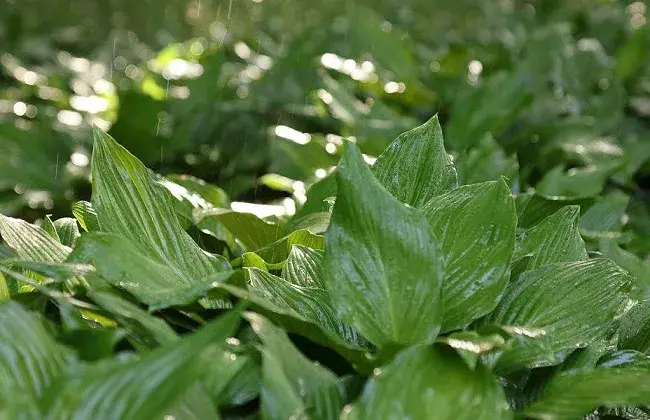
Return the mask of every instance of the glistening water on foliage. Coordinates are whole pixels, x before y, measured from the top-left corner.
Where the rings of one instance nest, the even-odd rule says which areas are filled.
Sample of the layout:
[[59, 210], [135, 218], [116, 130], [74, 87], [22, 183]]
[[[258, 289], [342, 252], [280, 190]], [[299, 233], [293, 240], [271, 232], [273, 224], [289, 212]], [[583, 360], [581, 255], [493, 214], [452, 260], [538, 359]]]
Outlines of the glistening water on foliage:
[[[309, 224], [295, 230], [292, 218], [272, 216], [264, 218], [211, 204], [208, 185], [197, 180], [183, 187], [150, 171], [114, 139], [97, 129], [92, 159], [93, 201], [75, 206], [74, 218], [57, 219], [41, 226], [0, 215], [3, 252], [0, 261], [0, 354], [0, 413], [7, 418], [204, 418], [423, 419], [501, 419], [519, 417], [546, 419], [598, 418], [615, 413], [643, 413], [650, 401], [648, 347], [647, 273], [650, 265], [606, 238], [599, 243], [604, 253], [587, 252], [592, 240], [578, 226], [596, 222], [592, 206], [581, 216], [577, 205], [538, 195], [512, 194], [507, 179], [458, 186], [454, 166], [442, 145], [442, 132], [437, 118], [396, 138], [370, 167], [353, 141], [345, 143], [343, 157], [330, 178], [334, 189], [315, 188], [298, 217], [324, 212], [312, 234]], [[328, 202], [324, 208], [308, 201]]]

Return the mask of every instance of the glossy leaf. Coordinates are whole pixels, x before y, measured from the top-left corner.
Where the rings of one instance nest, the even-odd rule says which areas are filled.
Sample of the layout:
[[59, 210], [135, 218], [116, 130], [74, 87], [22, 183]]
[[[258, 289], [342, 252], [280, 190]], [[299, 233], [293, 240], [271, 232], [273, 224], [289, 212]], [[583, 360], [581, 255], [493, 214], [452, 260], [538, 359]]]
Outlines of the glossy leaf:
[[7, 245], [16, 251], [19, 258], [32, 261], [45, 262], [61, 262], [65, 260], [70, 251], [70, 248], [62, 244], [47, 233], [46, 231], [39, 227], [28, 223], [22, 220], [0, 215], [0, 234]]
[[291, 251], [282, 270], [282, 278], [295, 285], [309, 287], [325, 288], [325, 282], [323, 276], [323, 261], [324, 255], [323, 251], [317, 250], [302, 246], [297, 245], [292, 247]]
[[255, 332], [260, 336], [264, 345], [261, 350], [263, 356], [262, 370], [261, 408], [263, 418], [282, 420], [290, 418], [300, 418], [337, 419], [343, 403], [343, 388], [337, 377], [331, 372], [325, 368], [315, 364], [306, 358], [297, 350], [283, 331], [264, 318], [256, 314], [250, 313], [245, 314]]
[[526, 268], [530, 270], [538, 268], [547, 264], [565, 262], [579, 261], [587, 259], [587, 254], [584, 243], [578, 229], [579, 207], [575, 206], [566, 206], [549, 216], [533, 227], [522, 232], [518, 235], [514, 261], [518, 261], [526, 257]]
[[354, 329], [344, 323], [338, 318], [330, 296], [326, 290], [315, 285], [307, 286], [296, 284], [256, 268], [247, 268], [250, 289], [261, 296], [274, 305], [294, 313], [297, 316], [302, 317], [350, 343], [358, 346], [364, 342]]
[[303, 229], [294, 231], [271, 244], [258, 250], [257, 253], [265, 260], [270, 263], [279, 263], [288, 258], [290, 252], [295, 245], [299, 245], [315, 249], [323, 250], [324, 246], [324, 237], [320, 235], [316, 235], [305, 229]]
[[95, 142], [92, 159], [93, 191], [93, 206], [97, 212], [99, 224], [102, 230], [128, 239], [143, 255], [184, 275], [197, 279], [228, 270], [228, 263], [221, 257], [209, 254], [201, 249], [181, 227], [177, 220], [169, 194], [152, 179], [144, 165], [109, 136], [95, 129]]
[[581, 418], [585, 415], [599, 406], [614, 407], [641, 405], [650, 403], [650, 356], [634, 351], [624, 351], [612, 354], [600, 362], [599, 366], [594, 369], [577, 370], [564, 372], [552, 378], [538, 401], [525, 411], [531, 418], [566, 420]]
[[397, 137], [377, 159], [372, 169], [379, 182], [400, 201], [415, 207], [421, 207], [432, 198], [454, 187], [457, 183], [456, 171], [450, 157], [445, 151], [442, 131], [437, 116], [433, 116], [428, 122]]
[[182, 390], [190, 388], [200, 377], [202, 370], [202, 355], [209, 345], [222, 342], [236, 330], [241, 310], [232, 310], [196, 333], [178, 342], [158, 349], [146, 354], [139, 359], [134, 359], [124, 362], [115, 360], [100, 362], [93, 365], [75, 370], [71, 374], [49, 388], [41, 407], [51, 418], [81, 419], [90, 416], [99, 419], [132, 419], [155, 418], [173, 407], [183, 396]]
[[53, 222], [53, 226], [55, 227], [57, 234], [62, 244], [70, 247], [74, 246], [75, 242], [80, 235], [76, 219], [72, 218], [60, 218]]
[[218, 277], [212, 276], [208, 278], [195, 277], [172, 266], [162, 264], [154, 259], [142, 254], [140, 249], [124, 238], [111, 234], [95, 232], [85, 234], [80, 238], [76, 247], [68, 259], [69, 262], [93, 264], [97, 268], [97, 272], [101, 278], [113, 285], [125, 289], [149, 306], [152, 310], [170, 306], [188, 304], [203, 296], [207, 290], [214, 287], [215, 283], [226, 279], [231, 274], [228, 272], [218, 273]]
[[356, 146], [349, 144], [337, 169], [338, 195], [334, 207], [330, 227], [326, 234], [325, 269], [325, 284], [340, 317], [351, 324], [365, 337], [379, 347], [392, 343], [404, 344], [432, 342], [440, 331], [441, 311], [440, 295], [443, 272], [443, 256], [424, 216], [398, 202], [380, 185], [364, 162]]
[[443, 331], [447, 331], [462, 328], [478, 318], [490, 312], [497, 304], [505, 289], [510, 273], [510, 263], [514, 249], [516, 222], [515, 206], [508, 187], [504, 181], [492, 181], [486, 183], [464, 186], [435, 198], [425, 205], [422, 210], [431, 224], [432, 230], [441, 244], [445, 261], [445, 275], [443, 283]]
[[611, 261], [603, 259], [548, 265], [538, 269], [524, 272], [510, 284], [500, 304], [488, 318], [488, 322], [508, 327], [520, 335], [520, 339], [512, 344], [511, 348], [505, 351], [498, 360], [497, 369], [505, 371], [525, 367], [531, 368], [558, 364], [575, 349], [584, 347], [606, 335], [614, 319], [620, 315], [628, 300], [626, 292], [631, 280], [628, 275]]
[[349, 418], [356, 419], [393, 419], [402, 418], [422, 419], [426, 418], [447, 419], [495, 419], [507, 419], [512, 417], [503, 392], [496, 379], [488, 369], [480, 364], [472, 370], [453, 349], [441, 345], [412, 347], [398, 354], [390, 364], [376, 371], [376, 375], [367, 382], [360, 398], [353, 408]]
[[506, 340], [500, 335], [495, 333], [486, 335], [482, 335], [474, 331], [462, 331], [455, 332], [447, 336], [439, 337], [437, 341], [445, 344], [455, 349], [466, 362], [471, 369], [475, 369], [480, 355], [500, 349], [507, 348]]
[[91, 203], [84, 201], [79, 201], [74, 204], [72, 208], [72, 212], [75, 217], [84, 231], [94, 231], [99, 230], [99, 223], [97, 218], [97, 214]]

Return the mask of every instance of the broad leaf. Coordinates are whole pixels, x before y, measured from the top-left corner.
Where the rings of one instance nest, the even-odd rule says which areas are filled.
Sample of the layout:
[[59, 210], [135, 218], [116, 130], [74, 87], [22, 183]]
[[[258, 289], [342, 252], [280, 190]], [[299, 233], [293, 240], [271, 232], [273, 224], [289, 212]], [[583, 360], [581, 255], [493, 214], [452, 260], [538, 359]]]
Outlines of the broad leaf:
[[72, 351], [60, 345], [48, 334], [41, 321], [36, 315], [27, 311], [16, 302], [0, 302], [0, 391], [0, 407], [13, 404], [21, 405], [32, 404], [43, 395], [48, 386], [59, 376], [75, 363]]
[[337, 377], [327, 369], [312, 362], [306, 358], [297, 350], [283, 331], [264, 318], [256, 314], [250, 313], [245, 314], [255, 332], [260, 336], [264, 345], [261, 349], [263, 358], [262, 369], [261, 407], [263, 418], [281, 420], [293, 418], [337, 419], [343, 403], [343, 388]]
[[443, 337], [439, 337], [437, 341], [446, 344], [455, 349], [468, 365], [473, 370], [476, 366], [480, 355], [500, 349], [507, 348], [506, 340], [501, 335], [494, 333], [487, 335], [482, 335], [474, 331], [459, 331]]
[[202, 354], [210, 345], [223, 343], [236, 329], [241, 313], [241, 309], [230, 311], [196, 333], [170, 345], [158, 349], [146, 354], [139, 359], [134, 359], [124, 362], [117, 360], [106, 361], [76, 370], [48, 389], [46, 397], [41, 405], [43, 411], [51, 418], [84, 418], [90, 416], [96, 419], [154, 419], [173, 408], [184, 394], [178, 391], [188, 389], [200, 378], [203, 368]]
[[76, 247], [69, 257], [68, 262], [93, 264], [97, 268], [97, 272], [101, 278], [113, 285], [125, 289], [149, 306], [152, 310], [175, 305], [189, 304], [205, 294], [207, 290], [214, 287], [214, 283], [225, 280], [231, 273], [223, 272], [207, 278], [196, 277], [173, 266], [165, 265], [150, 257], [143, 255], [140, 249], [124, 238], [111, 234], [95, 232], [85, 234], [79, 239]]
[[144, 165], [109, 136], [96, 129], [92, 161], [93, 191], [93, 206], [96, 210], [101, 230], [126, 238], [145, 256], [193, 279], [200, 279], [212, 274], [229, 270], [229, 264], [221, 257], [209, 254], [201, 249], [181, 227], [176, 217], [169, 193], [152, 179]]
[[594, 369], [576, 370], [564, 372], [554, 377], [545, 388], [541, 397], [536, 403], [526, 410], [526, 415], [534, 418], [545, 419], [570, 420], [581, 418], [588, 413], [599, 406], [614, 407], [628, 405], [648, 404], [650, 400], [650, 357], [644, 354], [633, 351], [616, 352], [600, 362], [599, 366]]
[[42, 262], [62, 262], [67, 256], [72, 249], [62, 244], [47, 233], [46, 231], [39, 227], [28, 223], [22, 220], [0, 215], [0, 234], [6, 244], [16, 251], [19, 258], [26, 260]]
[[374, 344], [380, 347], [391, 343], [406, 344], [432, 342], [439, 332], [442, 312], [440, 297], [444, 263], [442, 254], [425, 217], [413, 209], [405, 207], [380, 185], [364, 162], [356, 146], [348, 144], [337, 170], [338, 195], [334, 207], [330, 227], [326, 234], [325, 272], [325, 285], [341, 318], [352, 325]]
[[324, 248], [324, 237], [320, 235], [316, 235], [305, 229], [303, 229], [294, 231], [271, 244], [258, 250], [257, 253], [266, 261], [270, 263], [279, 263], [286, 260], [293, 246], [298, 245], [321, 250]]
[[397, 137], [377, 159], [372, 169], [379, 182], [400, 201], [415, 207], [421, 207], [432, 198], [454, 187], [457, 183], [457, 175], [451, 159], [445, 150], [442, 132], [437, 116], [433, 116], [428, 122]]
[[631, 280], [628, 275], [611, 261], [603, 258], [585, 261], [548, 265], [538, 269], [524, 272], [510, 284], [499, 306], [488, 318], [488, 322], [509, 327], [512, 331], [520, 333], [520, 339], [512, 344], [511, 348], [502, 354], [497, 365], [500, 370], [507, 371], [523, 367], [529, 368], [554, 365], [561, 362], [575, 349], [585, 347], [596, 340], [605, 337], [609, 329], [628, 301], [626, 292]]
[[422, 208], [431, 225], [433, 232], [441, 243], [445, 261], [445, 275], [443, 283], [443, 331], [447, 331], [462, 328], [478, 318], [490, 312], [497, 304], [504, 290], [510, 274], [510, 263], [514, 249], [516, 222], [515, 206], [507, 184], [502, 180], [460, 187], [433, 199]]
[[533, 227], [522, 232], [518, 235], [514, 261], [518, 261], [526, 257], [526, 268], [530, 270], [547, 264], [565, 262], [579, 261], [587, 259], [587, 254], [584, 242], [581, 237], [578, 229], [579, 207], [575, 206], [566, 206], [549, 216]]
[[367, 382], [360, 398], [348, 416], [352, 419], [421, 419], [428, 418], [461, 420], [498, 420], [512, 418], [503, 392], [496, 379], [486, 367], [479, 364], [472, 370], [459, 355], [452, 349], [442, 345], [412, 347], [398, 354], [388, 366], [376, 370], [376, 375]]
[[80, 235], [76, 219], [72, 218], [61, 218], [56, 220], [53, 224], [56, 230], [58, 236], [62, 244], [70, 247], [74, 246], [75, 242]]
[[294, 313], [297, 317], [302, 317], [354, 345], [362, 345], [363, 341], [350, 326], [345, 324], [338, 318], [330, 296], [326, 290], [315, 285], [309, 286], [293, 284], [290, 280], [286, 280], [256, 268], [247, 268], [249, 280], [249, 289], [263, 297], [274, 305]]

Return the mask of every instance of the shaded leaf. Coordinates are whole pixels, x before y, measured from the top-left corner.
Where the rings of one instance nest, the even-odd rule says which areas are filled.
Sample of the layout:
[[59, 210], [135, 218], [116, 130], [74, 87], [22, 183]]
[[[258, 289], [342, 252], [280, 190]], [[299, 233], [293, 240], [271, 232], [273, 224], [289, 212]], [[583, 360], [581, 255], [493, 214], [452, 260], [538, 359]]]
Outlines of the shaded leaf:
[[443, 283], [443, 331], [447, 331], [462, 328], [495, 308], [505, 288], [510, 274], [510, 263], [514, 249], [516, 222], [515, 206], [508, 187], [503, 180], [459, 187], [432, 200], [423, 207], [422, 211], [429, 221], [436, 238], [440, 241], [445, 259], [445, 275]]
[[323, 251], [313, 249], [298, 245], [293, 246], [284, 266], [282, 270], [282, 278], [295, 285], [309, 287], [325, 288], [325, 281], [323, 275], [323, 261], [324, 255]]
[[355, 405], [349, 418], [368, 419], [401, 419], [405, 418], [420, 419], [428, 418], [445, 419], [495, 419], [493, 420], [512, 418], [503, 392], [496, 379], [488, 369], [479, 363], [475, 369], [470, 369], [465, 362], [453, 349], [441, 345], [412, 347], [399, 353], [389, 365], [377, 370], [376, 375], [367, 382], [359, 400]]
[[72, 208], [72, 212], [75, 217], [84, 231], [96, 231], [100, 229], [96, 211], [92, 206], [92, 204], [86, 201], [79, 201], [75, 202]]
[[230, 311], [196, 333], [177, 342], [146, 354], [139, 359], [133, 359], [125, 362], [117, 360], [106, 361], [75, 370], [69, 376], [50, 387], [41, 406], [50, 418], [84, 418], [88, 416], [98, 419], [133, 419], [156, 418], [175, 405], [184, 395], [178, 391], [190, 388], [200, 377], [202, 370], [202, 355], [208, 346], [214, 343], [221, 343], [235, 331], [239, 320], [241, 309]]
[[581, 217], [579, 225], [581, 233], [586, 237], [599, 238], [603, 237], [610, 238], [620, 236], [620, 232], [623, 224], [623, 217], [629, 202], [629, 197], [621, 193], [616, 193], [605, 196], [588, 209], [586, 213]]
[[280, 225], [267, 222], [250, 213], [242, 213], [224, 209], [215, 209], [201, 210], [194, 213], [198, 228], [203, 228], [215, 221], [222, 225], [239, 240], [246, 250], [255, 251], [276, 241], [284, 236], [283, 228]]
[[540, 399], [525, 411], [527, 415], [534, 418], [545, 419], [569, 420], [580, 418], [599, 406], [614, 407], [618, 406], [648, 404], [650, 400], [650, 356], [634, 351], [624, 351], [615, 353], [601, 361], [599, 366], [594, 369], [574, 370], [561, 373], [553, 378], [545, 389]]
[[255, 332], [260, 336], [264, 345], [260, 350], [263, 356], [262, 367], [261, 409], [263, 418], [282, 420], [290, 418], [300, 418], [337, 419], [343, 403], [343, 388], [337, 377], [327, 369], [312, 362], [303, 356], [295, 347], [283, 331], [261, 316], [248, 312], [246, 316]]
[[397, 137], [377, 159], [372, 170], [379, 182], [400, 201], [415, 207], [421, 207], [432, 198], [454, 187], [457, 183], [456, 171], [450, 157], [445, 151], [442, 130], [436, 115], [423, 125], [404, 133]]

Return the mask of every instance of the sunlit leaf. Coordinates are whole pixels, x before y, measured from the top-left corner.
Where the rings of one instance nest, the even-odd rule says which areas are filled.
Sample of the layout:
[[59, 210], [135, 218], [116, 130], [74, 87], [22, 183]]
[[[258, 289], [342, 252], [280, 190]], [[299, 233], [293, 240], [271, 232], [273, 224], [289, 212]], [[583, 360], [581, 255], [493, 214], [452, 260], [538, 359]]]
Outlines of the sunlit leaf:
[[72, 218], [61, 218], [54, 221], [53, 225], [62, 244], [70, 247], [74, 246], [75, 242], [80, 235], [76, 219]]
[[443, 283], [443, 331], [463, 328], [476, 319], [490, 312], [497, 304], [504, 291], [510, 272], [510, 263], [514, 249], [516, 220], [515, 206], [508, 187], [504, 181], [492, 181], [461, 187], [433, 199], [423, 207], [422, 211], [430, 222], [433, 232], [441, 243], [445, 262], [445, 275]]
[[51, 236], [45, 231], [39, 227], [28, 223], [22, 220], [0, 215], [0, 234], [7, 245], [14, 249], [19, 257], [26, 260], [46, 262], [62, 262], [67, 256], [72, 249], [62, 244]]
[[447, 191], [457, 184], [456, 171], [450, 157], [445, 151], [442, 132], [437, 116], [435, 116], [426, 123], [412, 130], [405, 132], [392, 142], [388, 147], [377, 159], [372, 169], [379, 182], [400, 201], [415, 207], [421, 207], [435, 196]]
[[330, 227], [326, 234], [325, 269], [325, 284], [340, 317], [352, 325], [365, 337], [379, 347], [392, 343], [405, 344], [431, 342], [437, 335], [440, 329], [442, 311], [440, 296], [443, 273], [443, 256], [424, 216], [398, 202], [380, 185], [362, 159], [361, 154], [354, 145], [348, 145], [337, 170], [338, 193], [332, 216]]
[[548, 265], [538, 269], [524, 272], [510, 284], [500, 304], [488, 318], [488, 322], [509, 327], [515, 332], [520, 334], [520, 339], [512, 344], [511, 348], [505, 351], [498, 360], [498, 369], [506, 371], [523, 367], [529, 368], [554, 365], [561, 362], [575, 349], [585, 347], [599, 338], [604, 338], [613, 322], [621, 313], [628, 301], [626, 293], [631, 281], [628, 275], [612, 262], [605, 259], [592, 260]]

